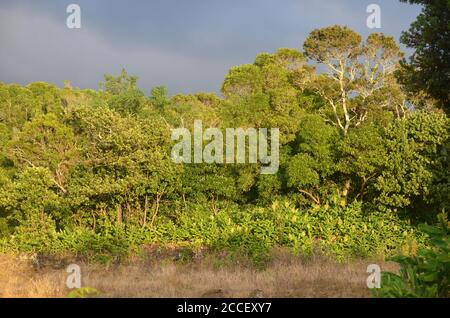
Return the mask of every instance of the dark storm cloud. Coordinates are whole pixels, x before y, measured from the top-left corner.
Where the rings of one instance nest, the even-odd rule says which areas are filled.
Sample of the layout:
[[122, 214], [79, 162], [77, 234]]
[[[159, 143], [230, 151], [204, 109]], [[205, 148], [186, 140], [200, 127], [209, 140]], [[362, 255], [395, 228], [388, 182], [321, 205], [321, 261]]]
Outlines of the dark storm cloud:
[[[183, 0], [121, 1], [117, 0], [27, 1], [2, 0], [0, 4], [0, 81], [24, 83], [34, 81], [47, 81], [60, 85], [67, 78], [76, 86], [96, 88], [104, 73], [116, 73], [123, 67], [140, 77], [140, 86], [147, 92], [154, 85], [167, 85], [172, 93], [205, 90], [219, 91], [221, 82], [229, 67], [239, 64], [252, 62], [257, 53], [265, 51], [271, 52], [280, 47], [292, 47], [300, 49], [307, 34], [314, 28], [336, 24], [345, 24], [365, 35], [371, 32], [366, 26], [366, 6], [371, 3], [378, 3], [382, 9], [383, 32], [399, 37], [401, 30], [405, 30], [417, 15], [419, 8], [388, 0], [379, 1], [339, 0], [310, 1], [302, 0]], [[82, 28], [78, 30], [68, 30], [65, 24], [67, 15], [65, 9], [69, 3], [78, 3], [82, 10]]]

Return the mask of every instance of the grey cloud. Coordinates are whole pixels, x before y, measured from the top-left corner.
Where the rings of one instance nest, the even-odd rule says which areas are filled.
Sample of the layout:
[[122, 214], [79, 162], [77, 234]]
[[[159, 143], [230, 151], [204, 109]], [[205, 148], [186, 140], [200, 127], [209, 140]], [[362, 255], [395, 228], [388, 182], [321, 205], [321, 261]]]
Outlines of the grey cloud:
[[[234, 65], [252, 62], [258, 52], [271, 52], [280, 47], [290, 47], [299, 48], [309, 32], [314, 28], [337, 23], [347, 25], [365, 35], [370, 32], [365, 25], [366, 16], [365, 7], [374, 1], [362, 0], [334, 0], [318, 1], [296, 0], [154, 0], [150, 1], [88, 0], [73, 0], [82, 7], [82, 30], [70, 30], [65, 27], [65, 6], [70, 2], [52, 0], [22, 1], [2, 0], [0, 7], [0, 81], [26, 83], [39, 80], [52, 82], [61, 85], [64, 79], [69, 79], [78, 87], [96, 87], [104, 73], [118, 73], [123, 66], [140, 78], [140, 87], [148, 92], [150, 87], [157, 85], [167, 85], [171, 93], [210, 90], [218, 91], [228, 68]], [[383, 32], [399, 37], [401, 31], [407, 28], [417, 14], [418, 8], [390, 0], [377, 0], [383, 10]]]
[[[97, 33], [89, 29], [69, 30], [64, 23], [59, 23], [49, 16], [37, 15], [32, 10], [26, 9], [0, 9], [0, 34], [2, 45], [0, 52], [0, 60], [1, 80], [22, 83], [28, 80], [35, 81], [46, 81], [61, 85], [65, 79], [71, 80], [73, 85], [81, 87], [95, 87], [96, 83], [100, 82], [104, 73], [119, 72], [121, 67], [125, 67], [130, 73], [137, 74], [140, 78], [141, 87], [148, 92], [150, 87], [162, 84], [168, 84], [174, 92], [186, 91], [186, 87], [196, 90], [200, 90], [204, 87], [217, 88], [211, 87], [211, 83], [220, 81], [227, 67], [216, 61], [199, 59], [191, 56], [185, 56], [173, 51], [166, 51], [160, 48], [144, 47], [137, 50], [126, 46], [112, 45], [105, 41], [101, 33]], [[207, 70], [204, 74], [199, 74], [200, 69]]]

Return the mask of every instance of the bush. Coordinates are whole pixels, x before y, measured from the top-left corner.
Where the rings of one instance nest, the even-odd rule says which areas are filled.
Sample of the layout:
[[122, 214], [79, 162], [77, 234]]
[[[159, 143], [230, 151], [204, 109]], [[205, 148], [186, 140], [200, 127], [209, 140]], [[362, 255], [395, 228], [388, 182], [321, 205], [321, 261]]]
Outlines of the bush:
[[89, 287], [84, 287], [76, 289], [75, 289], [70, 292], [67, 297], [70, 298], [95, 298], [100, 297], [100, 293], [97, 289]]
[[[161, 217], [154, 226], [143, 226], [116, 224], [109, 220], [98, 219], [96, 231], [86, 227], [68, 227], [58, 232], [49, 222], [47, 227], [32, 225], [35, 230], [18, 228], [16, 234], [2, 245], [15, 250], [51, 252], [61, 251], [84, 255], [107, 263], [126, 256], [131, 252], [136, 251], [144, 244], [153, 243], [165, 245], [169, 243], [190, 248], [208, 247], [217, 251], [226, 251], [238, 256], [248, 257], [257, 265], [265, 265], [270, 259], [270, 251], [276, 247], [288, 247], [293, 253], [311, 254], [315, 249], [341, 260], [353, 257], [391, 255], [410, 242], [414, 242], [419, 245], [423, 243], [423, 236], [414, 230], [413, 226], [393, 213], [374, 211], [367, 211], [361, 203], [355, 203], [346, 207], [327, 207], [305, 210], [300, 210], [288, 201], [281, 203], [277, 201], [270, 207], [240, 207], [236, 205], [213, 212], [201, 205], [193, 205], [186, 211], [179, 213], [173, 220]], [[43, 228], [49, 231], [37, 230]]]
[[205, 245], [217, 250], [228, 250], [233, 252], [244, 253], [257, 263], [265, 263], [268, 259], [272, 247], [281, 246], [289, 247], [293, 252], [307, 254], [312, 253], [315, 247], [326, 253], [341, 259], [357, 256], [391, 255], [409, 243], [422, 244], [423, 238], [408, 222], [401, 219], [393, 213], [375, 212], [364, 211], [363, 207], [359, 202], [346, 207], [322, 208], [303, 211], [295, 208], [290, 202], [281, 203], [277, 201], [270, 208], [256, 207], [248, 207], [237, 209], [221, 210], [215, 214], [210, 214], [205, 209], [199, 208], [192, 213], [182, 213], [175, 223], [171, 222], [162, 224], [158, 230], [160, 234], [160, 240], [170, 242], [188, 242], [194, 245]]
[[430, 247], [419, 250], [416, 256], [409, 257], [405, 256], [396, 256], [389, 259], [399, 263], [401, 267], [399, 275], [387, 272], [383, 273], [381, 289], [374, 290], [374, 296], [379, 297], [409, 297], [413, 298], [420, 297], [434, 298], [441, 297], [450, 297], [450, 229], [446, 215], [442, 214], [440, 217], [440, 227], [433, 227], [425, 224], [418, 227], [429, 236]]
[[8, 249], [13, 251], [28, 252], [56, 252], [60, 251], [57, 231], [55, 223], [47, 214], [34, 211], [34, 213], [29, 213], [28, 218], [20, 223], [20, 225], [16, 227], [15, 232], [8, 238], [10, 239], [4, 241]]

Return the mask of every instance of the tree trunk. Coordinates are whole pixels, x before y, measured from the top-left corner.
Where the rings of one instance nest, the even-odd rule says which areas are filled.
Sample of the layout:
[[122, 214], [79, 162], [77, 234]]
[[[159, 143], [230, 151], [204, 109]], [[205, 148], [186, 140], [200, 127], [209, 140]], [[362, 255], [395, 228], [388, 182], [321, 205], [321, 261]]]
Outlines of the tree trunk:
[[122, 224], [123, 220], [123, 216], [122, 207], [121, 205], [118, 205], [117, 212], [117, 220], [118, 224]]
[[143, 219], [142, 227], [145, 227], [146, 225], [147, 220], [148, 204], [149, 204], [148, 200], [148, 196], [145, 196], [144, 210], [144, 214]]

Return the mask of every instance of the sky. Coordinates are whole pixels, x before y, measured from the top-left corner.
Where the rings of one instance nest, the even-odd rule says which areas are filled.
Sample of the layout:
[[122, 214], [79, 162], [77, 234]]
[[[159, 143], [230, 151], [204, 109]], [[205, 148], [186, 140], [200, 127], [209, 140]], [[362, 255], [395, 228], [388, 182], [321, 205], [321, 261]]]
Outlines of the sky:
[[[420, 12], [420, 7], [409, 5], [396, 0], [192, 0], [0, 0], [0, 82], [26, 84], [36, 81], [46, 81], [62, 87], [64, 80], [70, 80], [74, 87], [97, 89], [105, 73], [118, 74], [123, 67], [131, 74], [139, 77], [138, 85], [147, 95], [153, 86], [166, 85], [170, 94], [206, 91], [219, 92], [224, 77], [232, 66], [253, 62], [256, 55], [262, 52], [273, 52], [282, 47], [301, 49], [304, 41], [310, 32], [314, 29], [335, 24], [346, 25], [365, 36], [373, 32], [382, 32], [393, 36], [398, 40], [402, 31], [407, 29]], [[377, 3], [381, 8], [382, 29], [369, 29], [366, 24], [368, 4]], [[81, 9], [81, 29], [68, 29], [66, 7], [72, 3], [78, 4]]]

